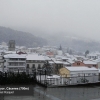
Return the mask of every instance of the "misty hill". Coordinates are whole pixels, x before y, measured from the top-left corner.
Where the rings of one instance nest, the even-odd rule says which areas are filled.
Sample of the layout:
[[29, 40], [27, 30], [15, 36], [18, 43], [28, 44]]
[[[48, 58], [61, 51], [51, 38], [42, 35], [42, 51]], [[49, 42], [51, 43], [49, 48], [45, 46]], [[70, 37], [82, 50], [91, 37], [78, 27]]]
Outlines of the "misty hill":
[[15, 30], [9, 29], [11, 28], [0, 27], [0, 43], [3, 42], [4, 42], [8, 43], [10, 39], [11, 40], [15, 40], [16, 41], [16, 45], [22, 46], [33, 47], [46, 45], [47, 43], [46, 39], [45, 39], [38, 37], [37, 37], [32, 34], [25, 32]]
[[88, 50], [93, 51], [100, 51], [100, 42], [87, 38], [84, 38], [82, 35], [81, 37], [73, 35], [74, 34], [70, 34], [66, 33], [68, 34], [64, 33], [65, 34], [61, 33], [63, 34], [59, 33], [60, 34], [48, 35], [46, 36], [45, 34], [46, 37], [43, 38], [48, 38], [48, 44], [51, 45], [55, 45], [60, 46], [60, 44], [61, 44], [63, 48], [70, 48], [77, 51], [84, 51]]

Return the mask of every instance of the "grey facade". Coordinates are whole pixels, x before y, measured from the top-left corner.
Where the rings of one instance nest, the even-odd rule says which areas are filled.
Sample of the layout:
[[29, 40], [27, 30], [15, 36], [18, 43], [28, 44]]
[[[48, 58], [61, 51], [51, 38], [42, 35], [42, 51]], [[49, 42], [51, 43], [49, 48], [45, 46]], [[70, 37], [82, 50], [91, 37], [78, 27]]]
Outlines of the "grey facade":
[[8, 50], [11, 51], [15, 51], [15, 40], [10, 40], [8, 44]]

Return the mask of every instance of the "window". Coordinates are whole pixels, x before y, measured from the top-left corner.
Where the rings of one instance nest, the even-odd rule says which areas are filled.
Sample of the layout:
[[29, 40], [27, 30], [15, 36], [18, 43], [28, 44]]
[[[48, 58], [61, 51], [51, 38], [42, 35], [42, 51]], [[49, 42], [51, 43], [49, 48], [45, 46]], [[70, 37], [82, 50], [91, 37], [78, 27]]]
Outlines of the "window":
[[38, 67], [41, 68], [41, 66], [42, 65], [38, 64]]
[[6, 66], [3, 67], [6, 68]]
[[80, 73], [78, 73], [78, 76], [80, 76]]
[[33, 70], [35, 68], [35, 64], [33, 64], [32, 66]]
[[19, 58], [19, 60], [23, 61], [24, 60], [26, 59], [24, 58]]
[[11, 65], [11, 63], [8, 64]]
[[95, 75], [96, 75], [96, 73], [92, 74]]
[[92, 75], [90, 74], [89, 72], [88, 76]]
[[39, 63], [38, 65], [38, 69], [41, 69], [41, 67]]
[[28, 63], [26, 68], [29, 68], [29, 64]]
[[77, 63], [77, 65], [80, 65], [80, 63]]
[[96, 67], [96, 65], [92, 65], [95, 67]]
[[24, 66], [25, 64], [26, 63], [20, 62], [19, 61], [19, 66]]

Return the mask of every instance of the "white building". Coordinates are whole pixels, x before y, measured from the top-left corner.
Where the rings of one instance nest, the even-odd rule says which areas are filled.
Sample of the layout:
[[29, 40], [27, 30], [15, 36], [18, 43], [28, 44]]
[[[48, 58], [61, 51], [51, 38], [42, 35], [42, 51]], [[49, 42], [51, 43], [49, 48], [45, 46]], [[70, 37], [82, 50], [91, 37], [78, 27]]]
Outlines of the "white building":
[[87, 58], [92, 59], [98, 59], [98, 56], [95, 54], [89, 54], [88, 53]]
[[27, 65], [26, 66], [28, 73], [32, 73], [34, 69], [39, 70], [37, 69], [42, 68], [45, 62], [45, 60], [43, 56], [35, 54], [31, 55], [30, 54], [26, 56], [26, 63]]
[[74, 66], [70, 67], [65, 67], [60, 69], [59, 72], [61, 76], [66, 77], [67, 80], [66, 81], [70, 84], [77, 84], [80, 83], [78, 84], [83, 83], [94, 83], [99, 81], [99, 70], [93, 67], [91, 68], [84, 66], [79, 66], [81, 67], [77, 66], [76, 67]]
[[8, 55], [4, 55], [5, 62], [4, 63], [4, 67], [8, 69], [8, 71], [13, 72], [19, 72], [17, 71], [21, 72], [25, 72], [26, 70], [26, 55], [22, 54], [23, 55], [15, 54], [6, 54]]

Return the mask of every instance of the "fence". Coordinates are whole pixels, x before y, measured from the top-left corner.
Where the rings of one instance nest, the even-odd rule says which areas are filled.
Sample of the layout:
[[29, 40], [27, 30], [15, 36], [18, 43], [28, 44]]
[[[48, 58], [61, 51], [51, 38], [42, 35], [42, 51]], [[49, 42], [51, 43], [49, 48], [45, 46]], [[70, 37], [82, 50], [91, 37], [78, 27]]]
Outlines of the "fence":
[[[36, 78], [37, 82], [42, 84], [46, 86], [60, 86], [73, 85], [82, 84], [95, 83], [99, 82], [99, 75], [94, 75], [96, 74], [90, 75], [88, 76], [84, 74], [85, 75], [80, 76], [74, 75], [43, 75], [39, 74], [41, 75], [36, 75]], [[70, 76], [68, 77], [63, 77], [65, 76]]]

